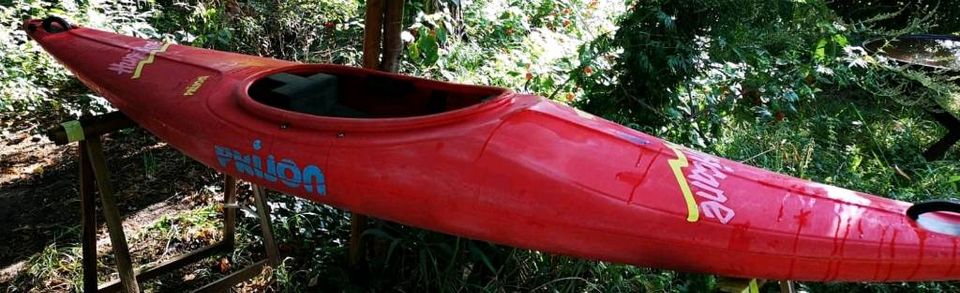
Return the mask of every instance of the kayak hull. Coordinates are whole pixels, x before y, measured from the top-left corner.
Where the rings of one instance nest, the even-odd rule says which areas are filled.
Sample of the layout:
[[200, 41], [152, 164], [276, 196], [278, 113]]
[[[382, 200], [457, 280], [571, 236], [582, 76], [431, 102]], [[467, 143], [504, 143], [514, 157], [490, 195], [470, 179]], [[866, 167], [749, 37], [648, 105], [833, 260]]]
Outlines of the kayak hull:
[[[769, 279], [824, 281], [909, 281], [958, 279], [958, 236], [928, 231], [903, 214], [911, 204], [786, 176], [691, 150], [545, 99], [491, 87], [460, 85], [336, 65], [306, 64], [168, 44], [79, 27], [60, 32], [45, 29], [38, 19], [24, 23], [29, 35], [87, 85], [144, 128], [188, 156], [219, 171], [288, 194], [404, 224], [507, 245], [599, 260], [686, 271]], [[249, 96], [256, 82], [277, 73], [322, 73], [354, 79], [393, 79], [418, 89], [492, 97], [481, 102], [434, 114], [405, 117], [365, 118], [326, 117], [295, 112], [266, 105]], [[942, 221], [960, 223], [956, 214], [937, 214]]]

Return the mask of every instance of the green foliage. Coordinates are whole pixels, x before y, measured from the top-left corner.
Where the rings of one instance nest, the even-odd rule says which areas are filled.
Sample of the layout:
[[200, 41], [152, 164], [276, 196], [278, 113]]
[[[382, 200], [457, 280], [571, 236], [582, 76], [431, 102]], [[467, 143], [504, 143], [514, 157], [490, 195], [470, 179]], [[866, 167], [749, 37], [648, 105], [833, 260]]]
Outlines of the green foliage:
[[[681, 142], [710, 147], [723, 138], [731, 123], [747, 122], [774, 123], [795, 116], [797, 104], [817, 102], [820, 95], [864, 96], [885, 92], [890, 96], [907, 96], [911, 99], [941, 98], [954, 92], [954, 85], [884, 63], [868, 68], [857, 45], [865, 39], [880, 36], [892, 36], [916, 31], [929, 26], [929, 18], [914, 19], [898, 30], [875, 30], [872, 25], [888, 16], [852, 23], [839, 17], [822, 1], [762, 1], [694, 0], [690, 1], [641, 1], [634, 3], [620, 22], [620, 28], [615, 34], [600, 38], [581, 48], [581, 54], [588, 53], [589, 65], [603, 73], [598, 76], [573, 76], [587, 94], [578, 106], [616, 121]], [[921, 91], [911, 92], [893, 83], [911, 79], [919, 82]]]
[[583, 67], [585, 57], [578, 56], [578, 47], [604, 33], [615, 30], [614, 18], [623, 8], [622, 4], [614, 2], [541, 0], [537, 1], [492, 1], [478, 1], [469, 6], [440, 5], [438, 9], [427, 10], [417, 0], [408, 4], [407, 10], [415, 10], [413, 20], [405, 34], [408, 58], [404, 60], [402, 70], [411, 74], [460, 82], [501, 86], [539, 94], [564, 102], [574, 101], [581, 92], [571, 81], [571, 76], [590, 75], [594, 70]]
[[356, 64], [358, 59], [356, 48], [363, 28], [358, 21], [362, 8], [358, 1], [340, 0], [316, 1], [249, 1], [157, 1], [154, 5], [160, 14], [151, 21], [158, 30], [172, 32], [178, 41], [196, 46], [268, 56], [288, 60]]
[[26, 34], [20, 29], [22, 17], [33, 16], [47, 9], [53, 10], [62, 9], [62, 7], [43, 7], [47, 3], [38, 2], [19, 2], [13, 3], [9, 6], [0, 6], [0, 53], [0, 64], [4, 65], [0, 71], [0, 110], [7, 112], [29, 110], [35, 110], [38, 102], [51, 94], [51, 88], [58, 88], [60, 84], [67, 79], [60, 66], [55, 65], [54, 60], [40, 53], [35, 43], [28, 42]]
[[852, 71], [859, 78], [853, 79], [857, 86], [872, 95], [889, 99], [906, 106], [910, 106], [932, 111], [939, 111], [938, 106], [955, 115], [960, 115], [960, 85], [956, 82], [958, 78], [949, 73], [927, 70], [901, 64], [881, 56], [873, 56], [861, 49], [850, 49], [845, 59], [851, 65]]
[[416, 30], [418, 36], [415, 41], [411, 42], [407, 48], [408, 56], [411, 61], [420, 65], [427, 67], [435, 65], [439, 59], [439, 51], [441, 44], [445, 43], [446, 37], [445, 30], [441, 27], [433, 30], [429, 30], [423, 26]]
[[843, 66], [833, 61], [849, 42], [837, 20], [821, 1], [747, 1], [701, 0], [697, 1], [643, 1], [635, 3], [620, 24], [620, 29], [612, 37], [596, 41], [588, 47], [602, 55], [612, 54], [617, 62], [611, 66], [597, 65], [604, 71], [609, 70], [611, 78], [599, 81], [589, 78], [577, 80], [590, 94], [580, 105], [589, 111], [604, 114], [609, 118], [653, 132], [668, 135], [684, 142], [707, 145], [722, 135], [722, 125], [739, 114], [754, 112], [766, 120], [782, 120], [785, 115], [794, 112], [795, 103], [801, 99], [812, 99], [820, 89], [812, 81], [822, 72], [829, 72]]
[[77, 116], [87, 113], [102, 113], [111, 107], [100, 97], [92, 94], [69, 73], [35, 43], [28, 40], [26, 35], [20, 28], [24, 19], [39, 18], [49, 15], [60, 15], [75, 21], [80, 21], [87, 25], [144, 37], [157, 37], [156, 31], [143, 21], [152, 14], [149, 10], [140, 10], [134, 1], [118, 1], [107, 3], [94, 4], [90, 2], [78, 1], [14, 0], [0, 7], [0, 64], [4, 65], [0, 71], [0, 114], [20, 116], [26, 120], [38, 120], [51, 116]]
[[80, 288], [82, 283], [82, 279], [80, 267], [81, 265], [79, 257], [81, 248], [79, 246], [59, 247], [55, 244], [50, 244], [41, 251], [32, 257], [25, 272], [18, 276], [18, 281], [25, 283], [33, 282], [46, 284], [46, 290], [58, 290], [65, 291], [71, 288]]

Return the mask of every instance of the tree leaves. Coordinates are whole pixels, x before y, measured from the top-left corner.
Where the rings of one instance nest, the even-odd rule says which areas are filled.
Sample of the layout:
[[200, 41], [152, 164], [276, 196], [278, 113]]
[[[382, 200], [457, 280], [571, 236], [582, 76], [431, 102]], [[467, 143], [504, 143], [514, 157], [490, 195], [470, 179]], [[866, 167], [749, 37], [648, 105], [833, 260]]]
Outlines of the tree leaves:
[[420, 27], [415, 41], [411, 42], [408, 46], [408, 57], [414, 62], [427, 67], [435, 65], [439, 59], [440, 55], [440, 46], [446, 39], [446, 32], [442, 27], [438, 27], [435, 29], [429, 29], [425, 27]]

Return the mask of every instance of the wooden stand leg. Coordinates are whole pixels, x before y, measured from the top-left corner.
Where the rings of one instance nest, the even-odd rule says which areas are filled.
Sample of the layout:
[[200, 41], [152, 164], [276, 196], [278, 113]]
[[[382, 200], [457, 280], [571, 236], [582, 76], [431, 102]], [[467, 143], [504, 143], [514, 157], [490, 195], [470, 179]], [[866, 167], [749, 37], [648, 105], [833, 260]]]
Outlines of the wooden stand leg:
[[96, 230], [97, 226], [96, 219], [95, 196], [95, 181], [93, 172], [87, 152], [87, 147], [84, 142], [79, 145], [79, 167], [81, 207], [81, 218], [82, 234], [81, 238], [82, 254], [83, 288], [83, 292], [96, 292], [98, 284], [97, 271]]
[[[174, 258], [138, 273], [136, 279], [143, 280], [152, 279], [220, 252], [231, 252], [235, 243], [235, 234], [236, 212], [238, 208], [236, 201], [236, 178], [225, 174], [224, 203], [224, 239], [214, 244]], [[235, 284], [248, 280], [260, 273], [265, 265], [274, 265], [278, 263], [278, 253], [269, 224], [269, 214], [267, 208], [262, 208], [258, 205], [257, 209], [261, 219], [268, 219], [263, 236], [269, 259], [260, 261], [204, 286], [195, 292], [222, 292], [227, 291]], [[100, 292], [106, 293], [119, 291], [120, 283], [112, 282], [100, 288]], [[258, 197], [256, 201], [261, 201], [262, 197]], [[255, 196], [258, 191], [255, 187]]]
[[[261, 226], [267, 258], [222, 278], [199, 289], [193, 292], [224, 292], [229, 290], [233, 285], [250, 279], [261, 273], [264, 266], [271, 266], [275, 267], [280, 264], [279, 257], [279, 251], [275, 243], [273, 235], [270, 217], [269, 208], [265, 199], [265, 191], [263, 187], [253, 185], [254, 197], [256, 207]], [[233, 186], [233, 199], [235, 203], [235, 179], [227, 175], [227, 186]], [[229, 192], [231, 189], [225, 189]]]
[[109, 174], [103, 154], [101, 142], [99, 136], [95, 136], [87, 138], [82, 144], [86, 144], [87, 153], [97, 184], [101, 198], [104, 216], [108, 229], [114, 254], [117, 262], [117, 267], [123, 290], [128, 293], [136, 293], [140, 292], [138, 284], [132, 266], [131, 258], [129, 252], [123, 229], [121, 217], [117, 208], [113, 190], [110, 181]]
[[224, 205], [223, 209], [224, 215], [224, 224], [223, 241], [228, 250], [232, 250], [235, 249], [236, 211], [238, 207], [236, 194], [237, 186], [237, 181], [235, 177], [229, 175], [225, 175], [224, 190]]
[[793, 293], [797, 292], [794, 284], [793, 281], [780, 281], [780, 283], [781, 293]]
[[364, 230], [368, 220], [366, 216], [351, 212], [351, 232], [349, 241], [349, 260], [348, 265], [353, 270], [357, 270], [362, 261], [363, 243], [361, 235]]
[[265, 199], [265, 190], [262, 186], [253, 185], [254, 196], [255, 198], [255, 203], [260, 220], [261, 228], [263, 234], [264, 242], [268, 258], [268, 265], [275, 266], [279, 264], [279, 251], [276, 245], [272, 230], [272, 223], [271, 223], [269, 207]]

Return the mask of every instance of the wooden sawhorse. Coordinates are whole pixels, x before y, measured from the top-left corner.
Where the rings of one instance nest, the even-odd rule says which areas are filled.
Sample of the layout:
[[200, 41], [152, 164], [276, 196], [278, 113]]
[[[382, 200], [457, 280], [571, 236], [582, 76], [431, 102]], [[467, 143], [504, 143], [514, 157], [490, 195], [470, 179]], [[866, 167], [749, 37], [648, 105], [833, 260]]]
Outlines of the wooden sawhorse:
[[[236, 211], [238, 207], [236, 193], [237, 181], [233, 176], [225, 175], [224, 202], [224, 222], [223, 239], [217, 243], [177, 257], [138, 272], [133, 269], [128, 247], [110, 179], [110, 175], [103, 152], [101, 137], [106, 134], [136, 125], [119, 111], [107, 114], [63, 123], [47, 132], [48, 137], [58, 145], [63, 145], [73, 142], [79, 142], [80, 190], [81, 201], [82, 233], [81, 240], [82, 252], [83, 292], [119, 292], [136, 293], [140, 291], [138, 282], [154, 278], [200, 260], [216, 253], [233, 251], [235, 245]], [[279, 262], [279, 252], [274, 240], [264, 188], [254, 185], [253, 187], [256, 210], [259, 217], [267, 258], [204, 286], [195, 292], [222, 292], [239, 283], [250, 279], [260, 273], [264, 266], [277, 266]], [[94, 191], [99, 191], [103, 213], [109, 234], [120, 278], [98, 287], [96, 260], [96, 213]]]

